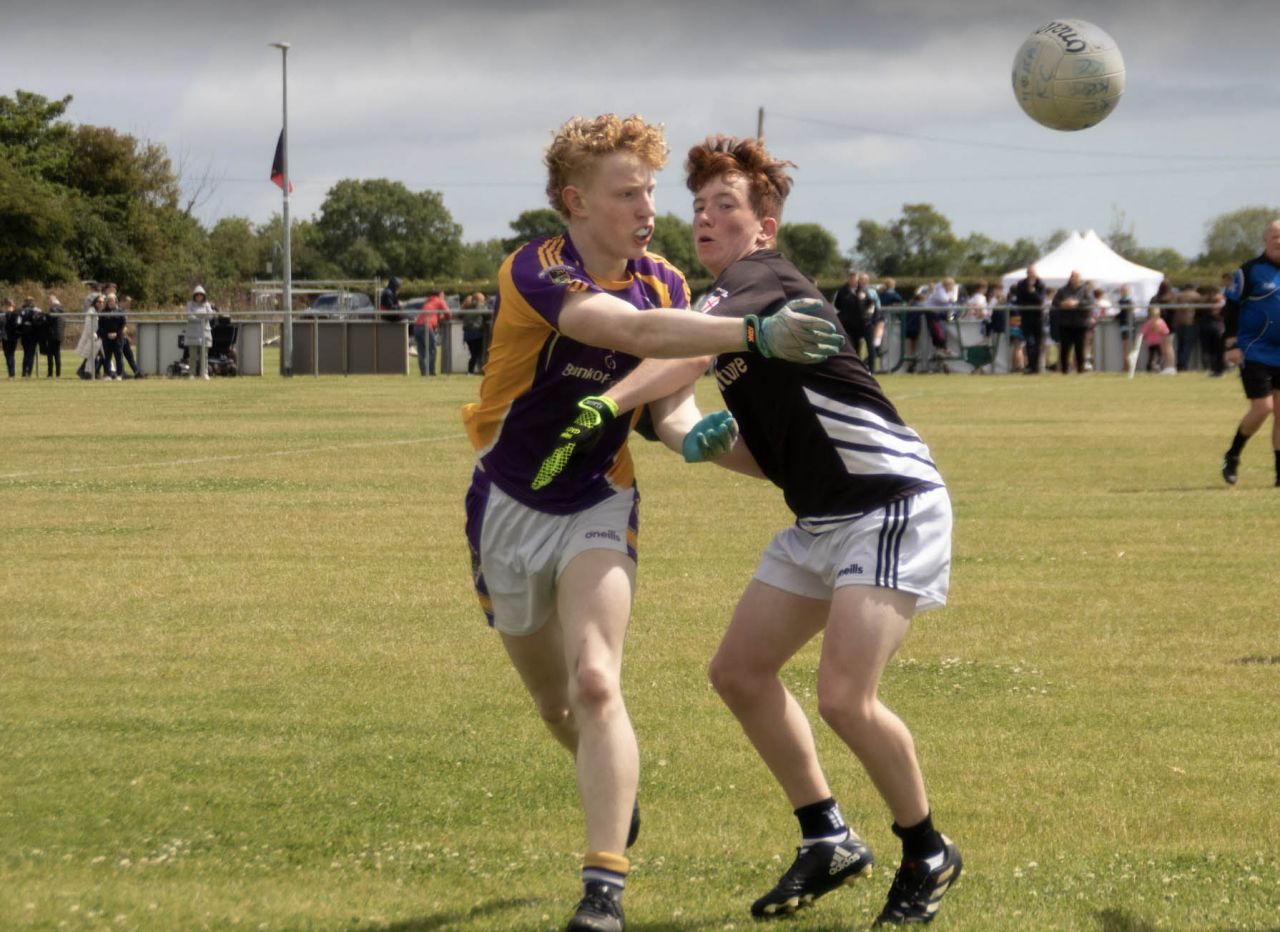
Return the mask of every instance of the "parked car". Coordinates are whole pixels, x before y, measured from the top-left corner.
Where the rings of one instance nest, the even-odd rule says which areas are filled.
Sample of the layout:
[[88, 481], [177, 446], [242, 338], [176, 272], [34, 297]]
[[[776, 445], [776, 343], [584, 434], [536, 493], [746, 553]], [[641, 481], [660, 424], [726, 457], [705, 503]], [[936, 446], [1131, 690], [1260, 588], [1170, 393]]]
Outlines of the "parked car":
[[356, 292], [326, 292], [315, 296], [303, 316], [342, 319], [350, 317], [363, 317], [371, 319], [375, 308], [372, 300], [367, 294]]

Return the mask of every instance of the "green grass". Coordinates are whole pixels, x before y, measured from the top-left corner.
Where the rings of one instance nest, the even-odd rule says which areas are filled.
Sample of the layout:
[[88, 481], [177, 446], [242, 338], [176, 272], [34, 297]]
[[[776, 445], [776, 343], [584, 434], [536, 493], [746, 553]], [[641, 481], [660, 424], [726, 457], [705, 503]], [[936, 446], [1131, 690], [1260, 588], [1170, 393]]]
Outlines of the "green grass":
[[[456, 376], [79, 383], [5, 383], [0, 485], [0, 928], [561, 929], [575, 900], [583, 836], [568, 759], [548, 738], [473, 601], [460, 507], [473, 459], [456, 415], [479, 381]], [[1280, 505], [1264, 437], [1247, 448], [1238, 488], [1223, 488], [1216, 465], [1245, 403], [1234, 378], [889, 376], [885, 388], [929, 443], [950, 485], [957, 519], [950, 606], [922, 617], [885, 677], [884, 697], [913, 727], [939, 825], [962, 844], [967, 867], [938, 920], [947, 929], [1275, 929], [1280, 923], [1280, 754], [1276, 547]], [[705, 680], [705, 665], [764, 544], [788, 519], [777, 490], [635, 443], [643, 498], [640, 585], [627, 651], [625, 694], [642, 744], [644, 825], [626, 901], [631, 930], [747, 929], [747, 905], [789, 862], [796, 834], [787, 805]], [[855, 762], [819, 724], [818, 743], [842, 808], [882, 858], [873, 879], [831, 896], [783, 929], [844, 929], [867, 923], [880, 907], [896, 856], [884, 809]], [[785, 671], [802, 704], [815, 711], [813, 645]], [[718, 403], [707, 379], [698, 389], [706, 410]]]

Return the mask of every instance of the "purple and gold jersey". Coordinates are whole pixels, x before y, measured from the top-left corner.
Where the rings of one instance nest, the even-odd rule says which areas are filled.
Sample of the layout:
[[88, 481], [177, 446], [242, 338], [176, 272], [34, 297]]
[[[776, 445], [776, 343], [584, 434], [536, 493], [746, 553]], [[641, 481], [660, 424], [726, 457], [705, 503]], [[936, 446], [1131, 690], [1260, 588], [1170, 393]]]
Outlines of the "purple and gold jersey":
[[563, 299], [571, 292], [607, 292], [640, 309], [660, 307], [688, 308], [688, 291], [683, 275], [663, 259], [648, 254], [627, 264], [627, 277], [621, 281], [598, 281], [588, 274], [568, 234], [531, 240], [507, 257], [501, 268], [491, 343], [478, 402], [463, 406], [462, 419], [478, 455], [479, 465], [493, 483], [522, 504], [553, 514], [569, 514], [597, 504], [614, 491], [634, 486], [634, 469], [626, 443], [633, 418], [618, 418], [573, 476], [563, 475], [537, 492], [529, 488], [543, 459], [553, 450], [561, 430], [575, 418], [581, 397], [602, 393], [633, 370], [640, 360], [632, 355], [579, 343], [557, 331]]

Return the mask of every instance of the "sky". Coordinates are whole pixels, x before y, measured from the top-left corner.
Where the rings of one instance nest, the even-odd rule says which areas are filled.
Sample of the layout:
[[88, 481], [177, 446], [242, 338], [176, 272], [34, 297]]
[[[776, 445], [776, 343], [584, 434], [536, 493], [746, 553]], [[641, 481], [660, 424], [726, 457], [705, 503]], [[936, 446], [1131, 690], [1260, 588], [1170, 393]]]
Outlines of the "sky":
[[[541, 157], [554, 129], [572, 115], [637, 114], [665, 126], [672, 157], [658, 177], [658, 211], [689, 218], [691, 197], [683, 187], [683, 153], [710, 134], [755, 135], [760, 107], [769, 150], [797, 165], [784, 221], [821, 223], [850, 250], [861, 218], [888, 224], [910, 203], [930, 203], [950, 220], [957, 234], [981, 233], [1004, 242], [1071, 229], [1132, 232], [1140, 245], [1196, 255], [1214, 216], [1243, 207], [1280, 204], [1280, 120], [1276, 120], [1274, 58], [1280, 33], [1280, 5], [1271, 0], [1142, 0], [1095, 2], [1024, 0], [654, 0], [650, 2], [461, 0], [418, 2], [306, 0], [41, 0], [0, 0], [1, 94], [27, 89], [54, 99], [72, 95], [67, 120], [110, 127], [165, 145], [206, 226], [233, 214], [263, 223], [282, 208], [280, 191], [267, 179], [282, 118], [282, 53], [269, 43], [289, 41], [287, 89], [293, 219], [317, 217], [329, 187], [344, 178], [387, 178], [440, 194], [467, 241], [510, 236], [510, 222], [523, 211], [547, 206]], [[1010, 82], [1012, 59], [1025, 38], [1047, 21], [1066, 17], [1094, 22], [1114, 38], [1125, 58], [1127, 89], [1117, 109], [1098, 126], [1077, 132], [1058, 132], [1035, 124], [1016, 105]]]

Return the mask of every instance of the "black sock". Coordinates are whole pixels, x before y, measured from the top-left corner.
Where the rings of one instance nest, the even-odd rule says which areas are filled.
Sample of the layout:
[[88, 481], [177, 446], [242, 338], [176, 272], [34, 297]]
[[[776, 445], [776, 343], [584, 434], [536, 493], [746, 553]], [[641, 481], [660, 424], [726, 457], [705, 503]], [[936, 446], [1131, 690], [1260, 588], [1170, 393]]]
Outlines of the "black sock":
[[834, 798], [830, 797], [824, 800], [793, 810], [800, 824], [802, 839], [808, 842], [824, 839], [842, 838], [848, 830], [838, 805]]
[[1274, 451], [1276, 472], [1276, 479], [1277, 485], [1280, 485], [1280, 449]]
[[904, 827], [894, 823], [891, 830], [902, 840], [904, 857], [915, 858], [926, 858], [944, 850], [944, 843], [939, 833], [934, 828], [930, 814], [914, 826]]
[[1227, 455], [1238, 459], [1242, 451], [1249, 438], [1238, 429], [1236, 433], [1231, 446], [1227, 453]]

